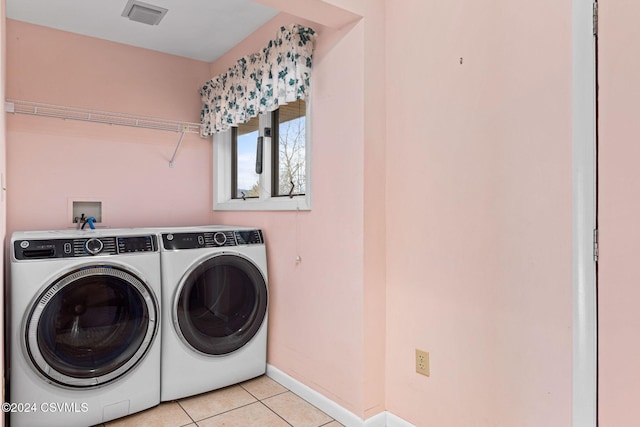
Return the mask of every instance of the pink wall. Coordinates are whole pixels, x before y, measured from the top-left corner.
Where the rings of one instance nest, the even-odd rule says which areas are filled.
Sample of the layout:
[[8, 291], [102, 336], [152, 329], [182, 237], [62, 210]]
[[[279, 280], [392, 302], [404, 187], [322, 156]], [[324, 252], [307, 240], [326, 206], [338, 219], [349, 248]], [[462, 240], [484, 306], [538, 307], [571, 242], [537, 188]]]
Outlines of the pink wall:
[[[235, 60], [264, 46], [280, 25], [295, 22], [310, 26], [318, 32], [314, 61], [312, 104], [313, 210], [309, 212], [212, 212], [211, 223], [256, 225], [264, 228], [268, 246], [271, 298], [268, 360], [273, 365], [361, 417], [365, 416], [365, 390], [367, 386], [363, 365], [364, 355], [364, 247], [365, 242], [364, 205], [364, 87], [362, 79], [364, 72], [364, 26], [360, 24], [336, 30], [281, 14], [212, 65], [212, 75], [224, 72]], [[383, 383], [374, 385], [380, 392], [373, 400], [378, 413], [384, 409]], [[378, 333], [377, 340], [384, 342], [384, 333]], [[296, 255], [301, 255], [302, 263], [295, 264]], [[385, 368], [381, 363], [379, 374]]]
[[[529, 3], [500, 0], [491, 2], [406, 0], [386, 3], [387, 49], [387, 410], [418, 426], [571, 426], [572, 345], [571, 200], [571, 1], [547, 0]], [[431, 351], [431, 377], [415, 374], [414, 348]]]
[[386, 264], [387, 256], [386, 233], [387, 228], [386, 205], [386, 152], [387, 110], [385, 41], [386, 33], [384, 0], [367, 0], [364, 4], [364, 72], [363, 76], [364, 94], [364, 235], [363, 248], [364, 263], [363, 292], [364, 342], [363, 348], [364, 358], [364, 397], [365, 419], [372, 417], [386, 409], [386, 353], [385, 349], [387, 336], [386, 293]]
[[[15, 114], [7, 118], [8, 200], [7, 227], [10, 232], [19, 229], [52, 229], [72, 227], [70, 205], [72, 200], [100, 200], [103, 207], [103, 226], [116, 227], [201, 224], [208, 222], [211, 203], [211, 142], [192, 134], [185, 135], [173, 169], [167, 165], [180, 138], [178, 133], [21, 115]], [[209, 73], [209, 64], [19, 22], [7, 19], [7, 98], [193, 122], [199, 122], [200, 101], [197, 91]]]
[[640, 132], [638, 117], [638, 106], [640, 62], [636, 55], [624, 54], [629, 50], [636, 51], [640, 43], [640, 29], [637, 24], [637, 18], [640, 14], [640, 4], [632, 1], [614, 0], [600, 3], [599, 50], [599, 201], [598, 212], [601, 248], [598, 266], [599, 364], [599, 425], [603, 427], [624, 427], [637, 425], [640, 418], [640, 363], [640, 342], [637, 335], [640, 330], [640, 316], [638, 306], [640, 299], [640, 272], [637, 258], [640, 251], [640, 228], [637, 224], [640, 217], [640, 173], [637, 164], [640, 154], [637, 136]]

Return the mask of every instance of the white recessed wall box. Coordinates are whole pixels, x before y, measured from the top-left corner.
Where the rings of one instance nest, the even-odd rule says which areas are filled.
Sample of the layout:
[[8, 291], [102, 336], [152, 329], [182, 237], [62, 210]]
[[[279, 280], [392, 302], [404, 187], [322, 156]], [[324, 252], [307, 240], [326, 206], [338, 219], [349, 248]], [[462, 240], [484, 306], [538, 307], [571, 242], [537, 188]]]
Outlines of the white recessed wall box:
[[150, 25], [158, 25], [161, 20], [167, 12], [168, 9], [146, 3], [136, 0], [129, 0], [126, 5], [121, 16], [128, 18], [133, 21], [144, 23]]

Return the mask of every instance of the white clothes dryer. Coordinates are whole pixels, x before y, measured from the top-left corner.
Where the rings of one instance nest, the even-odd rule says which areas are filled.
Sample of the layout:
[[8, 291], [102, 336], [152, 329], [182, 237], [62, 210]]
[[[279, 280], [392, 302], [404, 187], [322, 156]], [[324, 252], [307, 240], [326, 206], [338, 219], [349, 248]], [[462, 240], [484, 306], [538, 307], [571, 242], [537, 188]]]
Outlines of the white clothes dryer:
[[268, 289], [266, 253], [262, 230], [253, 228], [217, 226], [165, 229], [160, 231], [162, 283], [162, 326], [161, 401], [168, 401], [217, 389], [262, 375], [266, 370]]
[[10, 285], [7, 309], [9, 313], [9, 362], [8, 369], [9, 391], [7, 409], [11, 426], [84, 426], [97, 424], [134, 413], [159, 404], [160, 400], [160, 259], [157, 234], [140, 229], [113, 230], [77, 230], [30, 232], [14, 232], [11, 241]]

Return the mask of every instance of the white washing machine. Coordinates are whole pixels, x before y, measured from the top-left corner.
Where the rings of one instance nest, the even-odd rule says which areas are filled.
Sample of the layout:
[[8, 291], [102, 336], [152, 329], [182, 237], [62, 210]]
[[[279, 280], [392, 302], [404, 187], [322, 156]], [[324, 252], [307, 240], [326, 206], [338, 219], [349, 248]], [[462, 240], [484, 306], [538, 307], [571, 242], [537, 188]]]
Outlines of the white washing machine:
[[168, 401], [217, 389], [262, 375], [266, 372], [268, 290], [266, 252], [261, 229], [241, 227], [210, 226], [167, 229], [160, 230], [162, 283], [162, 332], [161, 401]]
[[9, 389], [8, 402], [3, 408], [9, 414], [10, 426], [85, 426], [97, 424], [134, 413], [159, 404], [160, 400], [160, 259], [157, 234], [140, 229], [114, 230], [79, 230], [31, 232], [17, 232], [12, 235], [10, 283], [8, 302]]

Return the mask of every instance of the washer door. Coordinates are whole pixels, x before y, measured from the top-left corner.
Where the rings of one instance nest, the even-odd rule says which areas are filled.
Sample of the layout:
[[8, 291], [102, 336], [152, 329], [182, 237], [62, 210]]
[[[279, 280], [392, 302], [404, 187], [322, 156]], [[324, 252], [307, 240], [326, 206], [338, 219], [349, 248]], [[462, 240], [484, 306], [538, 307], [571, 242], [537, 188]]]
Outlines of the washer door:
[[184, 276], [176, 295], [174, 310], [174, 323], [178, 334], [187, 345], [198, 352], [208, 355], [222, 355], [230, 353], [240, 348], [249, 342], [259, 330], [266, 316], [268, 295], [266, 281], [259, 269], [249, 260], [237, 255], [221, 254], [199, 263]]
[[157, 318], [157, 304], [153, 295], [143, 281], [128, 271], [115, 266], [95, 265], [74, 271], [57, 280], [39, 297], [26, 322], [26, 347], [31, 360], [43, 375], [56, 383], [73, 387], [89, 387], [101, 385], [119, 378], [135, 366], [145, 355], [155, 337], [158, 325]]

